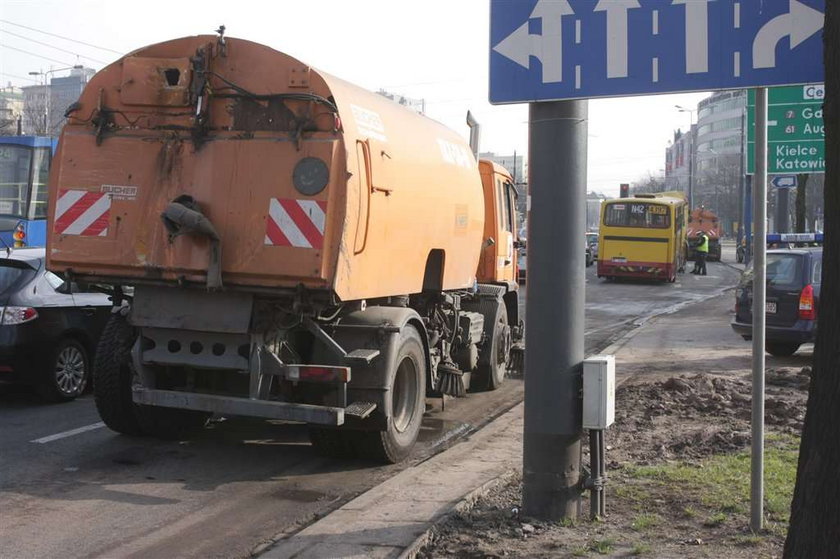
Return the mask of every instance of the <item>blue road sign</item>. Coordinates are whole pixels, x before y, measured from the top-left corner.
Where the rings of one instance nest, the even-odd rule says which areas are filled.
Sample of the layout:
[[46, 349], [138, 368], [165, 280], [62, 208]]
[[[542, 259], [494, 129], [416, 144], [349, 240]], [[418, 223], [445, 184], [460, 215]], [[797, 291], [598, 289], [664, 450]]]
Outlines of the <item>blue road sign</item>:
[[825, 0], [491, 0], [490, 43], [490, 103], [508, 103], [725, 89], [820, 82], [824, 80], [821, 31], [824, 20]]
[[771, 178], [770, 182], [773, 187], [780, 188], [793, 188], [797, 187], [798, 183], [796, 175], [776, 175]]

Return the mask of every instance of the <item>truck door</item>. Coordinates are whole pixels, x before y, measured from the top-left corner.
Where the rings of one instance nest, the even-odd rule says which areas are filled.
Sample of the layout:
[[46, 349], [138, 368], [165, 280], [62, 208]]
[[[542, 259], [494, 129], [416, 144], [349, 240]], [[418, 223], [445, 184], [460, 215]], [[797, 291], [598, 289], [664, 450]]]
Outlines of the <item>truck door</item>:
[[515, 207], [513, 201], [512, 184], [496, 176], [496, 190], [498, 225], [499, 232], [498, 237], [499, 241], [497, 247], [496, 276], [498, 281], [504, 281], [515, 282], [515, 257], [514, 248], [515, 216]]

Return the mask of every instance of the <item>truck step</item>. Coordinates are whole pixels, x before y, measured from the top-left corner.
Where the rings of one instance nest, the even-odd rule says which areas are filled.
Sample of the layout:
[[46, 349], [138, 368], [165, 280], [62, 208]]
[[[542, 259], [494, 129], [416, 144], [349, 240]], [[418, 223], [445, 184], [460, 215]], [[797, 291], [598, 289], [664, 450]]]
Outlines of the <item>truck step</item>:
[[380, 355], [380, 350], [376, 349], [356, 349], [346, 354], [345, 361], [352, 365], [369, 365], [374, 359]]
[[345, 416], [350, 416], [363, 419], [369, 416], [376, 408], [377, 404], [370, 402], [354, 402], [346, 407], [344, 411]]

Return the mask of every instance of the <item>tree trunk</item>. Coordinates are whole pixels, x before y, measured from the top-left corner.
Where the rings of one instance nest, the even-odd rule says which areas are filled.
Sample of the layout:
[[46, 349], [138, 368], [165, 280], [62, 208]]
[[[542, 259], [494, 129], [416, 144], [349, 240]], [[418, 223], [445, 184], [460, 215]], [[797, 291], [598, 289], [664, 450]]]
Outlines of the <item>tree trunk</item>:
[[795, 233], [806, 233], [806, 207], [807, 185], [809, 174], [804, 173], [797, 176], [797, 185], [795, 205]]
[[819, 326], [814, 354], [810, 388], [800, 448], [796, 483], [791, 509], [790, 524], [784, 551], [784, 558], [807, 558], [840, 557], [840, 404], [840, 294], [840, 1], [830, 0], [826, 3], [824, 35], [825, 80], [826, 90], [824, 106], [826, 177], [824, 189], [825, 213], [825, 243], [823, 255], [822, 290], [818, 308]]

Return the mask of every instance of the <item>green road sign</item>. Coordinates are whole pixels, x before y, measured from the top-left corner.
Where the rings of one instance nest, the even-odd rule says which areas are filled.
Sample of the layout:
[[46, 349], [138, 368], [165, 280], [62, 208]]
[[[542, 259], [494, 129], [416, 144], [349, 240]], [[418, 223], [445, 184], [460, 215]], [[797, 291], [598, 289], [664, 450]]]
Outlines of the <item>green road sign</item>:
[[[810, 85], [768, 88], [768, 170], [768, 174], [813, 173], [825, 173], [824, 127], [822, 113], [824, 87], [821, 83]], [[747, 110], [747, 174], [755, 174], [755, 90], [751, 88], [748, 92]]]

